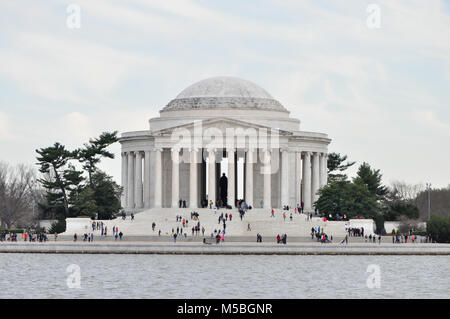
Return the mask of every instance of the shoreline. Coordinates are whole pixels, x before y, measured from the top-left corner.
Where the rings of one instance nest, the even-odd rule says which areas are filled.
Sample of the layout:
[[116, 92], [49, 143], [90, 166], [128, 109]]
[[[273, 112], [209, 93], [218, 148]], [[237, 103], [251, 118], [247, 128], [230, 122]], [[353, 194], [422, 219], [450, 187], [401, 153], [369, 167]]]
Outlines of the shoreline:
[[450, 256], [450, 244], [397, 244], [385, 243], [381, 244], [351, 243], [344, 245], [335, 243], [325, 244], [314, 242], [300, 242], [284, 244], [268, 243], [232, 242], [206, 245], [198, 242], [182, 242], [178, 243], [168, 242], [139, 242], [123, 241], [119, 242], [105, 241], [89, 243], [85, 242], [66, 242], [31, 243], [17, 242], [0, 243], [0, 253], [53, 254], [114, 254], [135, 255], [139, 254], [150, 255], [285, 255], [314, 256], [327, 255], [332, 256], [347, 255], [351, 256], [360, 255], [375, 256], [384, 255], [391, 256], [395, 255], [439, 256]]

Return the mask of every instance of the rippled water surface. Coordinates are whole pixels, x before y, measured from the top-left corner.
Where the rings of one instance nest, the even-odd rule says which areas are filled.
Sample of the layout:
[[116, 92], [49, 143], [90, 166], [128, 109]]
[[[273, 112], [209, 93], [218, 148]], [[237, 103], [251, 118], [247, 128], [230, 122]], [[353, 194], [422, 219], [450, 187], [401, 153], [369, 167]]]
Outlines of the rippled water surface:
[[[189, 255], [113, 255], [37, 254], [0, 254], [0, 298], [450, 298], [450, 256], [289, 256]], [[79, 265], [81, 272], [81, 289], [67, 287], [67, 278], [71, 273], [67, 271], [67, 267], [72, 264]], [[368, 289], [367, 280], [371, 273], [367, 272], [369, 265], [377, 265], [380, 270], [381, 287]]]

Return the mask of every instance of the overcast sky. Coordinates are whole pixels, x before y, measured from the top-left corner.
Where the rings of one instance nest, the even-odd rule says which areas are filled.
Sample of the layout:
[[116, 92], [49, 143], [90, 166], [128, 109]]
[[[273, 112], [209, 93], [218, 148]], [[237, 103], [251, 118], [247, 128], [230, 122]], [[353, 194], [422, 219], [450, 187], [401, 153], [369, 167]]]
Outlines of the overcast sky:
[[[57, 141], [74, 148], [105, 131], [117, 130], [121, 132], [148, 129], [148, 118], [159, 116], [157, 112], [187, 86], [204, 78], [223, 75], [240, 77], [260, 85], [290, 110], [291, 116], [301, 119], [301, 130], [325, 132], [333, 139], [330, 150], [348, 155], [359, 164], [364, 161], [381, 170], [385, 184], [397, 180], [413, 183], [431, 182], [435, 187], [446, 187], [450, 182], [450, 1], [425, 0], [411, 1], [351, 1], [347, 0], [313, 1], [286, 0], [246, 1], [133, 0], [127, 1], [84, 0], [72, 1], [0, 0], [0, 160], [10, 163], [35, 163], [35, 149], [48, 146]], [[105, 160], [101, 167], [120, 181], [120, 144], [111, 148], [116, 154], [116, 160]], [[81, 8], [81, 28], [67, 27], [67, 8], [73, 2]], [[376, 3], [380, 11], [380, 28], [369, 28], [367, 21], [375, 12], [367, 9], [370, 3]]]

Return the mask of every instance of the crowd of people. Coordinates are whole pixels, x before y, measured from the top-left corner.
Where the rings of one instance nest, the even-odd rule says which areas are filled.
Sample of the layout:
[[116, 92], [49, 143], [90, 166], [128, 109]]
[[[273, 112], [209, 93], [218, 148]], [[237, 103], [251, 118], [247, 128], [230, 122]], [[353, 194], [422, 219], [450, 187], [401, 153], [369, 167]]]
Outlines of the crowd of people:
[[[44, 242], [48, 241], [48, 239], [47, 235], [43, 232], [33, 233], [30, 231], [24, 231], [21, 233], [4, 232], [0, 233], [0, 242], [6, 241], [7, 242], [17, 242], [20, 234], [20, 238], [22, 241], [29, 242]], [[55, 235], [55, 241], [56, 239], [56, 235]]]
[[[191, 211], [189, 216], [176, 215], [175, 220], [177, 224], [172, 230], [171, 235], [175, 243], [179, 236], [187, 237], [190, 232], [192, 236], [202, 236], [208, 238], [215, 239], [216, 243], [224, 242], [228, 224], [233, 221], [233, 213], [230, 211], [219, 212], [217, 206], [213, 206], [210, 201], [210, 208], [214, 208], [214, 214], [218, 214], [217, 217], [218, 227], [209, 233], [200, 222], [200, 215], [198, 211]], [[116, 240], [122, 240], [124, 237], [123, 231], [119, 231], [119, 227], [115, 226], [109, 228], [104, 221], [94, 220], [91, 224], [92, 232], [87, 232], [83, 234], [74, 234], [73, 239], [75, 241], [81, 240], [85, 242], [94, 242], [94, 236], [105, 237], [112, 232], [112, 237]], [[21, 233], [0, 233], [0, 241], [6, 241], [15, 242], [19, 240], [34, 242], [44, 242], [48, 240], [47, 235], [43, 233], [34, 234], [28, 231]], [[369, 235], [365, 234], [364, 227], [350, 227], [349, 224], [345, 224], [346, 237], [340, 243], [348, 243], [349, 237], [361, 237], [365, 242], [381, 244], [381, 236], [371, 234]], [[285, 222], [287, 218], [292, 222], [296, 215], [303, 214], [306, 216], [305, 220], [312, 221], [313, 213], [304, 213], [304, 205], [302, 203], [293, 209], [285, 204], [280, 214]], [[411, 235], [392, 235], [392, 243], [412, 243], [419, 242], [427, 243], [433, 241], [428, 237], [419, 236]], [[325, 233], [323, 224], [311, 228], [311, 239], [323, 243], [329, 243], [333, 242], [333, 236]], [[242, 222], [245, 214], [252, 207], [247, 205], [244, 200], [237, 200], [237, 207], [240, 219]], [[288, 234], [278, 235], [276, 237], [276, 242], [286, 244]], [[270, 217], [275, 219], [275, 209], [269, 209]], [[262, 235], [258, 232], [256, 239], [258, 243], [262, 243]], [[157, 229], [154, 221], [151, 225], [153, 233]], [[122, 211], [121, 214], [124, 221], [127, 217], [126, 212]], [[247, 225], [247, 231], [252, 231], [250, 223], [246, 221]], [[134, 219], [134, 212], [130, 214], [132, 222]], [[161, 229], [158, 229], [158, 236], [162, 235]], [[183, 200], [180, 199], [180, 207], [183, 207]], [[85, 226], [86, 231], [90, 226]], [[167, 229], [166, 235], [170, 234]], [[54, 235], [56, 241], [57, 234]]]
[[398, 243], [396, 244], [403, 243], [408, 243], [408, 241], [411, 243], [432, 243], [433, 241], [430, 236], [426, 236], [408, 235], [393, 235], [392, 238], [392, 243]]
[[349, 237], [364, 237], [364, 227], [357, 228], [355, 227], [349, 227], [346, 223], [345, 228], [346, 232], [348, 233]]

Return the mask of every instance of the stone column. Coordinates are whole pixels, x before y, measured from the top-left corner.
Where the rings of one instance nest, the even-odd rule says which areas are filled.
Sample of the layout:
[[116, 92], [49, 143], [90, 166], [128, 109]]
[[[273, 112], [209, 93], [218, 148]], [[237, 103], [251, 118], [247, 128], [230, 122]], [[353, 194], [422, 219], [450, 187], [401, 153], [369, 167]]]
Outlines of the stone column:
[[328, 155], [329, 154], [325, 153], [323, 155], [323, 183], [322, 187], [327, 185], [328, 181], [328, 170], [327, 166], [328, 162]]
[[162, 149], [155, 149], [155, 194], [155, 208], [161, 208], [162, 206]]
[[312, 167], [312, 195], [312, 199], [311, 197], [312, 204], [316, 201], [318, 197], [317, 192], [320, 188], [319, 181], [320, 170], [319, 172], [320, 166], [319, 161], [320, 153], [315, 153], [313, 154]]
[[311, 199], [311, 154], [310, 152], [306, 152], [304, 153], [303, 162], [303, 196], [304, 208], [305, 212], [309, 212], [312, 210]]
[[127, 207], [127, 203], [128, 197], [127, 199], [128, 179], [128, 159], [127, 154], [126, 152], [122, 152], [122, 174], [121, 185], [123, 189], [122, 195], [121, 198], [121, 205], [123, 208]]
[[150, 208], [150, 151], [145, 151], [144, 156], [144, 183], [143, 187], [144, 197], [144, 207], [146, 208]]
[[179, 207], [179, 202], [180, 198], [179, 193], [179, 166], [180, 162], [179, 149], [171, 149], [172, 157], [172, 203], [171, 208], [175, 208]]
[[208, 149], [208, 202], [208, 208], [209, 206], [209, 202], [212, 201], [214, 207], [216, 203], [216, 153], [215, 155], [216, 150], [214, 149]]
[[271, 151], [269, 150], [264, 150], [263, 153], [263, 157], [264, 157], [262, 162], [263, 164], [264, 186], [264, 190], [263, 203], [265, 209], [270, 209], [272, 208], [271, 199], [271, 176], [272, 178], [271, 169]]
[[134, 153], [129, 151], [128, 156], [128, 186], [127, 193], [128, 197], [127, 206], [128, 209], [134, 209], [135, 207], [135, 197], [134, 190], [135, 185], [134, 180], [135, 175], [134, 168], [135, 162]]
[[143, 206], [143, 193], [142, 172], [142, 154], [139, 150], [137, 153], [136, 151], [136, 156], [135, 161], [136, 159], [135, 170], [135, 207], [138, 208], [142, 208]]
[[325, 163], [325, 158], [324, 154], [320, 153], [319, 158], [319, 185], [321, 189], [325, 184], [325, 168], [324, 170]]
[[196, 149], [191, 149], [190, 154], [190, 188], [189, 192], [190, 196], [189, 205], [190, 208], [198, 208], [198, 150]]
[[249, 205], [253, 206], [253, 163], [254, 161], [253, 156], [254, 150], [252, 149], [248, 149], [246, 153], [246, 159], [245, 163], [246, 167], [245, 173], [246, 172], [245, 184], [246, 182], [245, 189], [246, 193], [245, 194], [245, 202]]
[[235, 153], [234, 149], [229, 149], [227, 150], [228, 162], [228, 176], [227, 195], [228, 205], [230, 205], [233, 209], [235, 206], [235, 200], [236, 196], [235, 191], [235, 180], [236, 182], [235, 173]]
[[281, 171], [281, 208], [285, 205], [289, 205], [289, 182], [288, 184], [289, 176], [289, 156], [288, 149], [282, 149], [282, 155], [281, 153], [282, 158]]
[[295, 204], [296, 206], [301, 204], [301, 193], [302, 189], [301, 184], [302, 180], [301, 175], [302, 170], [301, 163], [301, 151], [295, 151], [295, 186], [296, 194], [295, 198], [296, 202]]

